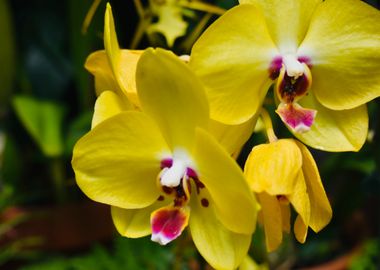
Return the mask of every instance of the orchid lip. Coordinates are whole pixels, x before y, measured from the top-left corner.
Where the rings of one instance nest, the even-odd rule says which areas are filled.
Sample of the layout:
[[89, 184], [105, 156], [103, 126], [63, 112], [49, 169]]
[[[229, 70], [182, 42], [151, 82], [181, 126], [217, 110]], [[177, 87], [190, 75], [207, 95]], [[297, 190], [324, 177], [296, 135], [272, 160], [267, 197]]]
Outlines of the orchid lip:
[[188, 224], [189, 216], [189, 211], [187, 208], [183, 208], [172, 206], [167, 206], [169, 207], [164, 207], [157, 210], [152, 213], [151, 216], [152, 231], [151, 240], [160, 244], [165, 245], [180, 236], [182, 232]]
[[173, 198], [174, 206], [181, 207], [187, 204], [189, 200], [192, 187], [196, 190], [197, 194], [199, 194], [202, 188], [205, 188], [205, 185], [200, 181], [193, 162], [191, 160], [184, 150], [178, 150], [173, 154], [172, 158], [165, 158], [161, 160], [161, 171], [158, 177], [158, 182], [159, 188], [163, 191], [163, 195], [167, 196], [171, 196]]

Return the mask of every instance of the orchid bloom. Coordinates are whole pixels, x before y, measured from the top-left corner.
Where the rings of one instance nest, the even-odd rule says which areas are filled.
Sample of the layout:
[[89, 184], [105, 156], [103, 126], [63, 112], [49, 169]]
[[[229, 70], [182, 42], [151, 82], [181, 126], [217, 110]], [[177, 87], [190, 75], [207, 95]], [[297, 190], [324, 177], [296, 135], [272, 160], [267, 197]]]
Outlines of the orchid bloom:
[[316, 164], [309, 150], [301, 143], [292, 139], [282, 139], [278, 140], [273, 131], [272, 125], [268, 113], [263, 109], [261, 114], [266, 127], [269, 143], [256, 146], [253, 148], [245, 164], [244, 173], [252, 191], [256, 194], [261, 206], [259, 217], [259, 221], [264, 225], [266, 242], [268, 251], [274, 251], [282, 242], [283, 231], [290, 232], [290, 209], [289, 205], [290, 203], [298, 214], [294, 226], [294, 231], [296, 238], [299, 242], [304, 243], [306, 239], [308, 228], [309, 226], [313, 231], [318, 232], [330, 222], [332, 215], [332, 210], [324, 189]]
[[210, 102], [211, 118], [226, 123], [235, 124], [244, 122], [259, 110], [270, 86], [275, 83], [274, 90], [278, 104], [277, 113], [296, 137], [314, 148], [330, 151], [358, 151], [365, 141], [368, 129], [368, 116], [365, 103], [380, 96], [380, 12], [360, 0], [240, 0], [240, 4], [227, 12], [207, 29], [194, 46], [191, 54], [190, 65], [203, 82]]
[[[104, 34], [104, 40], [105, 50], [94, 52], [87, 58], [85, 66], [88, 71], [95, 76], [95, 87], [98, 97], [95, 105], [92, 126], [96, 126], [100, 122], [123, 111], [136, 110], [141, 110], [140, 102], [137, 93], [135, 76], [136, 72], [137, 63], [143, 51], [120, 49], [115, 29], [111, 6], [108, 3], [105, 15]], [[223, 145], [228, 152], [236, 157], [239, 153], [241, 148], [251, 135], [255, 126], [257, 117], [253, 116], [250, 120], [245, 123], [238, 125], [226, 125], [211, 119], [208, 131], [216, 138], [219, 143]], [[178, 57], [187, 63], [188, 57]]]
[[81, 138], [75, 146], [72, 163], [78, 185], [89, 198], [112, 206], [112, 216], [117, 230], [124, 236], [135, 238], [152, 234], [151, 239], [161, 244], [167, 244], [179, 236], [188, 224], [193, 240], [200, 253], [216, 269], [233, 269], [239, 265], [248, 251], [252, 233], [255, 229], [257, 204], [238, 165], [207, 131], [209, 116], [208, 104], [203, 87], [199, 80], [191, 71], [188, 66], [171, 53], [160, 49], [149, 49], [140, 57], [136, 72], [137, 92], [142, 111], [124, 111], [99, 122], [88, 134]]
[[263, 223], [265, 231], [266, 241], [268, 251], [273, 251], [282, 243], [282, 231], [290, 232], [290, 211], [289, 202], [298, 214], [294, 226], [294, 231], [296, 238], [299, 242], [304, 243], [306, 239], [308, 226], [314, 231], [318, 232], [330, 222], [332, 215], [332, 211], [321, 181], [316, 164], [311, 154], [303, 144], [292, 139], [281, 139], [277, 141], [267, 144], [259, 145], [253, 148], [246, 162], [245, 169], [245, 174], [251, 188], [256, 194], [261, 206], [261, 211], [259, 215], [259, 220]]

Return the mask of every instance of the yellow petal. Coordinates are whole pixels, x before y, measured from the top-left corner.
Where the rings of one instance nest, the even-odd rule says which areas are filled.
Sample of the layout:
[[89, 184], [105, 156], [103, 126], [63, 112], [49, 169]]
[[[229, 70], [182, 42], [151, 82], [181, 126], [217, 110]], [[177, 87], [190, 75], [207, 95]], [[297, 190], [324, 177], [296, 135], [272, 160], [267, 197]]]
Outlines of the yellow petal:
[[332, 210], [328, 199], [326, 194], [315, 162], [310, 152], [302, 143], [296, 142], [300, 149], [302, 153], [303, 157], [303, 164], [302, 168], [307, 188], [307, 190], [310, 202], [310, 208], [311, 208], [309, 225], [315, 232], [319, 232], [323, 228], [329, 223], [332, 217]]
[[112, 12], [110, 4], [108, 3], [105, 15], [104, 36], [104, 44], [109, 63], [113, 72], [114, 77], [120, 88], [128, 97], [135, 106], [139, 107], [139, 102], [138, 98], [136, 94], [136, 87], [135, 78], [136, 66], [139, 59], [143, 51], [139, 51], [121, 50], [119, 46], [116, 34]]
[[170, 147], [183, 147], [188, 149], [192, 147], [195, 135], [195, 127], [200, 126], [205, 128], [208, 124], [208, 107], [207, 100], [202, 86], [199, 80], [191, 71], [188, 66], [171, 52], [160, 49], [154, 50], [149, 48], [141, 57], [137, 69], [137, 79], [138, 93], [143, 110], [153, 118], [158, 124]]
[[239, 152], [243, 146], [251, 136], [254, 130], [257, 120], [257, 115], [248, 120], [248, 121], [238, 125], [226, 125], [214, 120], [210, 120], [209, 130], [208, 128], [209, 133], [213, 135], [217, 140], [231, 155]]
[[311, 57], [313, 81], [313, 90], [317, 99], [325, 106], [333, 110], [351, 109], [361, 105], [380, 95], [380, 12], [362, 1], [352, 0], [328, 0], [319, 5], [313, 15], [308, 32], [297, 54]]
[[290, 225], [291, 213], [290, 209], [289, 204], [286, 204], [280, 203], [281, 212], [282, 222], [282, 230], [288, 233], [290, 232]]
[[345, 151], [358, 151], [365, 142], [368, 130], [368, 116], [367, 109], [365, 105], [350, 110], [334, 111], [322, 106], [314, 97], [312, 93], [308, 93], [310, 94], [302, 99], [298, 102], [304, 107], [313, 109], [317, 111], [317, 114], [313, 124], [308, 132], [302, 133], [293, 133], [297, 138], [306, 144], [314, 148], [326, 151], [338, 152]]
[[298, 215], [295, 221], [294, 227], [294, 231], [297, 241], [299, 241], [301, 243], [305, 243], [308, 231], [308, 227], [304, 222], [301, 216], [299, 215]]
[[[307, 228], [309, 224], [311, 212], [310, 207], [310, 202], [304, 177], [302, 170], [301, 172], [300, 170], [293, 193], [287, 196], [288, 199], [294, 208], [297, 213], [299, 214], [299, 218], [297, 218], [294, 229], [296, 237], [299, 242], [304, 243], [306, 239], [307, 233]], [[297, 219], [302, 219], [302, 224], [299, 220], [297, 224]], [[297, 226], [301, 224], [305, 226]], [[306, 226], [306, 229], [303, 228]]]
[[[214, 205], [205, 190], [202, 190], [199, 198], [192, 191], [190, 223], [189, 221], [191, 234], [195, 245], [200, 253], [211, 266], [216, 269], [226, 270], [235, 269], [241, 262], [247, 253], [251, 240], [251, 234], [246, 235], [234, 233], [226, 229], [218, 219], [215, 213]], [[200, 197], [209, 199], [210, 203], [208, 207], [201, 206]]]
[[275, 142], [267, 144], [263, 144], [253, 147], [253, 148], [245, 164], [244, 172], [249, 185], [253, 191], [258, 193], [264, 191], [272, 195], [284, 195], [292, 193], [294, 188], [296, 177], [301, 169], [302, 161], [302, 157], [301, 152], [292, 139], [282, 139]]
[[88, 197], [99, 202], [116, 206], [123, 208], [143, 208], [153, 203], [159, 197], [159, 191], [156, 184], [156, 179], [160, 169], [160, 160], [163, 154], [168, 152], [168, 148], [154, 123], [147, 116], [142, 113], [136, 112], [123, 112], [104, 121], [99, 124], [85, 136], [80, 139], [74, 147], [72, 165], [76, 176], [77, 184]]
[[92, 129], [98, 124], [103, 121], [123, 111], [129, 110], [133, 109], [132, 105], [128, 101], [127, 99], [124, 99], [112, 91], [103, 91], [97, 99], [95, 104], [93, 117], [92, 120]]
[[322, 2], [321, 0], [285, 0], [239, 0], [240, 4], [248, 3], [259, 6], [263, 11], [268, 27], [269, 31], [274, 42], [282, 53], [295, 53], [299, 45], [304, 38], [312, 15], [318, 4]]
[[267, 270], [269, 269], [267, 265], [265, 264], [258, 265], [252, 258], [247, 255], [244, 259], [242, 263], [239, 267], [238, 270]]
[[265, 235], [266, 244], [268, 252], [276, 250], [281, 243], [283, 235], [282, 232], [282, 222], [281, 209], [280, 204], [275, 196], [272, 196], [264, 192], [256, 194], [260, 203], [261, 207], [262, 220], [264, 225]]
[[85, 67], [95, 78], [95, 89], [98, 97], [103, 91], [107, 90], [111, 90], [121, 94], [121, 91], [116, 81], [112, 71], [105, 51], [104, 50], [98, 51], [90, 54], [87, 58], [85, 63]]
[[201, 129], [197, 129], [197, 137], [195, 150], [193, 156], [197, 165], [197, 170], [200, 181], [204, 184], [210, 195], [214, 204], [217, 217], [226, 228], [237, 233], [250, 234], [255, 230], [257, 211], [258, 206], [252, 193], [249, 188], [239, 167], [233, 159], [229, 155], [216, 141], [213, 137]]
[[146, 236], [151, 234], [150, 216], [153, 211], [163, 206], [169, 202], [163, 201], [158, 201], [147, 207], [140, 209], [125, 209], [113, 206], [111, 206], [111, 213], [114, 224], [118, 232], [123, 236], [133, 238], [137, 238]]
[[263, 16], [254, 5], [240, 5], [228, 11], [206, 30], [194, 45], [191, 53], [190, 64], [194, 71], [199, 76], [206, 87], [206, 91], [210, 102], [211, 118], [227, 124], [239, 124], [245, 122], [253, 116], [260, 107], [271, 83], [269, 76], [269, 70], [272, 59], [278, 53], [268, 33]]

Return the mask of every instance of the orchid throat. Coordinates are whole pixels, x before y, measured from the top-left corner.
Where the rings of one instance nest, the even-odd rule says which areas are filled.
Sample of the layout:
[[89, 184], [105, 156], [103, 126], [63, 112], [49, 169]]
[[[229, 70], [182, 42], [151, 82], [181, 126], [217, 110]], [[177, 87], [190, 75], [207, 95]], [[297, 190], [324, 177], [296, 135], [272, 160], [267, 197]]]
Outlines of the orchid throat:
[[275, 90], [277, 96], [280, 102], [276, 111], [282, 120], [292, 131], [301, 133], [310, 130], [315, 118], [317, 111], [304, 108], [297, 102], [307, 94], [312, 82], [312, 78], [310, 70], [311, 66], [311, 60], [307, 57], [297, 57], [291, 54], [286, 54], [286, 55], [274, 58], [269, 69], [270, 77], [273, 80], [277, 80]]
[[[161, 160], [161, 171], [158, 177], [158, 185], [161, 190], [163, 195], [158, 198], [158, 201], [163, 201], [167, 196], [172, 200], [172, 204], [168, 206], [160, 208], [151, 214], [152, 240], [162, 245], [165, 245], [180, 236], [182, 232], [188, 224], [190, 213], [188, 205], [192, 190], [192, 186], [194, 187], [198, 195], [205, 186], [199, 179], [195, 169], [191, 161], [183, 151], [179, 151], [171, 158], [166, 158]], [[208, 207], [209, 201], [205, 198], [201, 199], [202, 207]]]

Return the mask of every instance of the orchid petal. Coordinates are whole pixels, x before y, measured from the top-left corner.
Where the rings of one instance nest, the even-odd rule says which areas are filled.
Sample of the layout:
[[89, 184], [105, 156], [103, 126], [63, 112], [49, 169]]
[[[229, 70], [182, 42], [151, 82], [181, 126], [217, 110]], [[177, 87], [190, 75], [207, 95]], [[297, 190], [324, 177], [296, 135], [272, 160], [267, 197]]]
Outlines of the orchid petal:
[[128, 97], [135, 106], [139, 107], [139, 102], [138, 98], [136, 94], [136, 87], [135, 76], [137, 63], [143, 51], [121, 50], [119, 46], [116, 34], [112, 12], [110, 4], [108, 3], [105, 15], [104, 36], [104, 44], [109, 63], [110, 66], [113, 72], [114, 77], [119, 87]]
[[272, 82], [269, 78], [269, 70], [272, 59], [278, 54], [277, 50], [270, 37], [263, 16], [254, 5], [240, 5], [229, 10], [207, 29], [194, 45], [191, 54], [190, 65], [203, 82], [210, 102], [211, 118], [226, 124], [239, 124], [247, 121], [258, 111], [269, 87]]
[[331, 110], [321, 105], [310, 92], [309, 95], [303, 98], [298, 102], [304, 107], [316, 110], [317, 112], [314, 122], [310, 130], [304, 133], [293, 133], [296, 137], [304, 143], [314, 148], [326, 151], [338, 152], [345, 151], [359, 151], [366, 139], [368, 130], [368, 116], [367, 109], [365, 105], [349, 110], [337, 111]]
[[257, 194], [259, 202], [261, 206], [261, 212], [265, 233], [265, 237], [266, 245], [268, 252], [276, 250], [281, 243], [283, 238], [282, 227], [282, 222], [281, 209], [280, 204], [275, 196], [272, 196], [264, 192]]
[[298, 242], [303, 243], [305, 243], [308, 231], [308, 227], [304, 222], [301, 216], [302, 215], [298, 215], [295, 221], [294, 228], [293, 228], [295, 236]]
[[290, 209], [289, 204], [286, 204], [280, 203], [281, 212], [282, 222], [282, 230], [288, 233], [290, 232], [290, 225], [291, 213]]
[[131, 104], [129, 103], [127, 99], [119, 98], [121, 97], [112, 91], [103, 91], [97, 99], [95, 104], [93, 117], [92, 120], [92, 129], [98, 124], [103, 121], [121, 112], [133, 109]]
[[167, 201], [157, 201], [152, 204], [144, 208], [138, 209], [125, 209], [113, 206], [111, 206], [111, 213], [114, 224], [118, 232], [123, 236], [131, 238], [137, 238], [146, 236], [152, 233], [150, 221], [150, 216], [152, 212], [168, 203]]
[[302, 143], [296, 142], [300, 149], [302, 153], [303, 157], [303, 164], [302, 169], [304, 176], [310, 203], [311, 212], [310, 213], [310, 220], [308, 225], [316, 232], [318, 232], [323, 228], [329, 223], [332, 217], [332, 210], [328, 199], [321, 180], [316, 164], [310, 152]]
[[272, 195], [286, 195], [292, 193], [294, 188], [296, 177], [301, 169], [302, 163], [302, 157], [301, 152], [292, 139], [282, 139], [275, 142], [267, 144], [263, 144], [253, 147], [253, 148], [245, 164], [244, 172], [249, 185], [253, 191], [258, 193], [264, 191]]
[[217, 218], [212, 200], [207, 193], [203, 189], [200, 194], [210, 201], [210, 205], [206, 207], [203, 206], [200, 199], [197, 195], [192, 195], [191, 201], [191, 211], [190, 222], [189, 220], [191, 234], [195, 245], [200, 253], [211, 266], [216, 269], [225, 270], [235, 269], [241, 262], [247, 253], [248, 251], [251, 240], [251, 234], [238, 234], [230, 231], [225, 228], [218, 218]]
[[103, 91], [107, 90], [111, 90], [121, 94], [122, 93], [116, 81], [105, 51], [103, 50], [101, 51], [97, 51], [90, 54], [87, 58], [85, 63], [85, 67], [95, 78], [95, 85], [96, 95], [99, 96]]
[[80, 139], [74, 147], [72, 165], [74, 169], [78, 185], [87, 196], [93, 200], [123, 208], [143, 208], [153, 203], [159, 197], [159, 190], [156, 185], [156, 179], [160, 169], [160, 160], [162, 155], [169, 151], [157, 127], [149, 117], [139, 112], [123, 112], [104, 121], [99, 124], [85, 136]]
[[260, 7], [265, 17], [269, 31], [274, 42], [277, 46], [282, 54], [295, 53], [299, 44], [301, 43], [305, 36], [312, 15], [318, 4], [322, 2], [321, 0], [305, 0], [301, 1], [297, 0], [239, 0], [240, 4], [252, 4]]
[[137, 79], [138, 93], [141, 103], [143, 111], [150, 115], [156, 121], [169, 145], [173, 148], [178, 147], [191, 148], [195, 137], [195, 127], [200, 126], [205, 128], [208, 124], [208, 106], [206, 97], [199, 79], [193, 74], [187, 65], [180, 60], [171, 52], [160, 49], [154, 50], [149, 48], [141, 57], [137, 69]]
[[[250, 234], [255, 230], [257, 210], [258, 206], [245, 180], [240, 168], [224, 149], [220, 146], [214, 138], [199, 127], [196, 132], [197, 136], [196, 145], [193, 156], [198, 167], [197, 170], [200, 181], [204, 184], [210, 195], [214, 204], [217, 217], [226, 228], [237, 233]], [[237, 211], [237, 205], [240, 209]]]
[[[296, 185], [295, 185], [293, 193], [287, 196], [288, 199], [293, 206], [295, 210], [299, 215], [298, 219], [297, 217], [294, 229], [296, 238], [299, 242], [304, 243], [306, 239], [307, 233], [307, 228], [309, 224], [311, 212], [310, 207], [310, 202], [307, 191], [307, 188], [302, 170], [301, 170], [296, 180]], [[302, 219], [302, 222], [297, 220], [299, 219]], [[306, 229], [304, 228], [306, 225]]]
[[238, 125], [226, 125], [217, 121], [213, 120], [210, 121], [209, 129], [208, 130], [227, 151], [229, 153], [232, 155], [238, 153], [253, 133], [257, 120], [257, 115], [248, 120], [248, 121]]
[[321, 104], [333, 110], [353, 109], [379, 96], [380, 92], [380, 12], [362, 1], [352, 0], [327, 0], [318, 6], [313, 15], [308, 32], [298, 51], [298, 55], [310, 57], [312, 66], [313, 82], [312, 88], [316, 97]]

